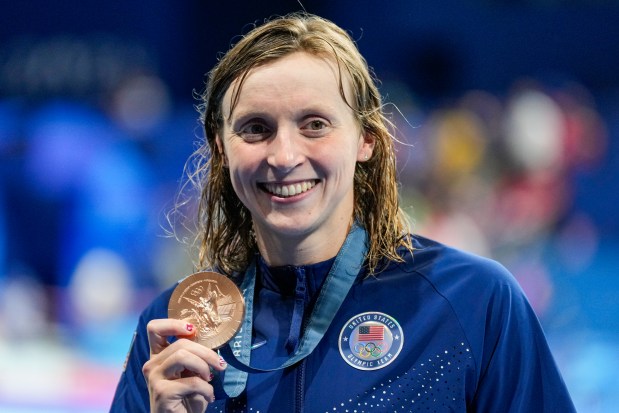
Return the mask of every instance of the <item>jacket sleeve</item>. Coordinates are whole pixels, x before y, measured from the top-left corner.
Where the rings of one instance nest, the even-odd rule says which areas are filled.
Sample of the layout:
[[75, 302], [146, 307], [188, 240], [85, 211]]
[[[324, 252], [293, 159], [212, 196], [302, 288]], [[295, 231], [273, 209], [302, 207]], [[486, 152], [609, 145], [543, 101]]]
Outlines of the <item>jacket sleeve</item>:
[[174, 287], [171, 287], [156, 298], [153, 301], [142, 313], [139, 318], [138, 322], [126, 361], [124, 370], [122, 374], [114, 396], [110, 410], [110, 413], [146, 413], [150, 411], [149, 395], [146, 382], [142, 372], [142, 367], [150, 357], [150, 351], [146, 327], [149, 321], [155, 319], [167, 318], [168, 310], [168, 303]]
[[486, 305], [485, 314], [479, 321], [486, 324], [482, 327], [483, 335], [479, 365], [480, 369], [477, 388], [472, 403], [472, 412], [485, 412], [522, 413], [528, 412], [549, 413], [555, 412], [570, 413], [576, 411], [550, 350], [540, 324], [524, 293], [511, 275], [504, 268], [499, 275], [499, 281], [493, 287]]
[[142, 373], [142, 367], [149, 358], [150, 353], [146, 329], [147, 321], [143, 314], [140, 318], [125, 363], [125, 367], [116, 390], [110, 410], [110, 413], [146, 413], [150, 411], [149, 400], [149, 396], [146, 382]]

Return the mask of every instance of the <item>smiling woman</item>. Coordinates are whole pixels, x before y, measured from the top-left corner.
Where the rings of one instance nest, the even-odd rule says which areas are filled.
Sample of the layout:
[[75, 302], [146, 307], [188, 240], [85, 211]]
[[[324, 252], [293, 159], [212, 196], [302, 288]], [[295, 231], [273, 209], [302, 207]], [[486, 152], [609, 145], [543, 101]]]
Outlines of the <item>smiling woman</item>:
[[[355, 130], [373, 145], [372, 151], [364, 154], [362, 161], [357, 163], [354, 171], [355, 217], [368, 230], [370, 241], [368, 260], [370, 272], [374, 272], [382, 259], [400, 260], [398, 245], [411, 249], [410, 240], [402, 235], [408, 232], [409, 225], [399, 206], [393, 140], [388, 128], [390, 124], [382, 112], [382, 101], [365, 61], [346, 32], [332, 23], [318, 17], [304, 18], [274, 19], [267, 24], [256, 28], [232, 48], [209, 74], [209, 80], [200, 108], [205, 130], [206, 141], [197, 154], [197, 167], [193, 179], [201, 195], [201, 215], [199, 219], [198, 241], [201, 247], [199, 266], [215, 266], [227, 273], [244, 271], [256, 247], [254, 223], [250, 212], [235, 193], [229, 175], [223, 171], [225, 160], [222, 150], [216, 150], [216, 141], [231, 116], [239, 123], [226, 126], [239, 133], [242, 126], [247, 133], [250, 129], [253, 135], [243, 135], [252, 140], [256, 131], [262, 136], [273, 128], [266, 121], [273, 121], [272, 115], [258, 105], [261, 122], [257, 123], [253, 117], [237, 111], [241, 95], [246, 99], [250, 96], [244, 84], [251, 77], [255, 84], [261, 78], [252, 76], [259, 70], [258, 76], [272, 75], [268, 83], [258, 84], [253, 96], [260, 98], [264, 94], [283, 90], [279, 80], [295, 77], [294, 73], [283, 73], [277, 60], [285, 58], [297, 63], [296, 69], [306, 74], [311, 71], [301, 65], [290, 54], [304, 55], [313, 68], [321, 68], [321, 73], [309, 75], [315, 80], [325, 81], [336, 88], [330, 93], [339, 94], [340, 99], [313, 99], [315, 107], [303, 102], [304, 113], [297, 108], [297, 116], [307, 119], [305, 130], [312, 136], [322, 136], [323, 131], [313, 132], [318, 125], [310, 121], [312, 114], [327, 129], [339, 126], [338, 122], [351, 120], [343, 111], [342, 104], [347, 105], [354, 119]], [[316, 86], [306, 80], [291, 88], [297, 93], [297, 87], [305, 85], [316, 92]], [[328, 115], [333, 118], [331, 126], [323, 120]], [[274, 70], [287, 77], [272, 76]]]
[[375, 138], [362, 132], [353, 111], [340, 94], [338, 77], [335, 62], [303, 52], [294, 53], [252, 69], [237, 90], [236, 106], [233, 111], [229, 104], [234, 83], [223, 98], [224, 121], [216, 140], [230, 174], [232, 185], [242, 204], [249, 210], [259, 250], [267, 252], [264, 257], [269, 265], [301, 265], [328, 259], [336, 255], [346, 236], [353, 214], [354, 197], [353, 180], [356, 164], [371, 156]]
[[[311, 14], [294, 14], [269, 21], [251, 31], [225, 55], [210, 73], [201, 108], [206, 140], [197, 153], [197, 169], [191, 177], [200, 190], [198, 268], [223, 272], [241, 288], [243, 300], [221, 291], [210, 277], [208, 287], [192, 285], [189, 277], [178, 285], [192, 302], [209, 301], [209, 311], [245, 303], [240, 329], [229, 343], [215, 351], [200, 344], [195, 335], [205, 305], [184, 311], [196, 315], [191, 319], [168, 319], [168, 304], [176, 289], [167, 289], [143, 311], [111, 412], [346, 412], [350, 411], [573, 412], [573, 407], [535, 315], [515, 279], [499, 264], [411, 234], [399, 206], [395, 176], [394, 140], [382, 110], [382, 102], [366, 64], [349, 35], [333, 23]], [[215, 317], [222, 321], [228, 314], [220, 311]], [[207, 333], [218, 334], [214, 326]]]

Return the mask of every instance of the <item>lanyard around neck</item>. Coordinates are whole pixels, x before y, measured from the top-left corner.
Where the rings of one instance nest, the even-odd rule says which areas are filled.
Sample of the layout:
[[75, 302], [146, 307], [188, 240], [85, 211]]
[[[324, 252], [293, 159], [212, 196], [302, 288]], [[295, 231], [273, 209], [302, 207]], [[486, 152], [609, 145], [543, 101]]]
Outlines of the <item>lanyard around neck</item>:
[[363, 264], [367, 250], [367, 232], [355, 223], [346, 238], [323, 284], [306, 328], [301, 338], [297, 349], [290, 358], [278, 367], [267, 369], [256, 368], [249, 365], [250, 361], [254, 294], [256, 275], [256, 265], [253, 261], [245, 273], [241, 288], [244, 296], [246, 309], [245, 316], [241, 328], [234, 339], [220, 349], [222, 355], [229, 365], [224, 375], [223, 387], [229, 397], [236, 397], [245, 389], [248, 373], [258, 373], [274, 371], [286, 368], [298, 362], [308, 356], [316, 347], [324, 335], [358, 275]]

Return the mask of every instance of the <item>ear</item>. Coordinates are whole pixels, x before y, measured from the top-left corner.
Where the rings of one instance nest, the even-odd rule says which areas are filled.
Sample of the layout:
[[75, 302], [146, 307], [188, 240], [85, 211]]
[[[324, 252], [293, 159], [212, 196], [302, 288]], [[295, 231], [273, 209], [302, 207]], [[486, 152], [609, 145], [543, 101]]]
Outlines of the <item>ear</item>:
[[215, 138], [215, 142], [217, 147], [218, 153], [222, 156], [223, 162], [223, 164], [226, 168], [228, 165], [227, 155], [225, 154], [224, 145], [218, 133]]
[[376, 139], [373, 135], [365, 131], [361, 134], [360, 138], [357, 156], [357, 162], [363, 162], [368, 161], [372, 157], [373, 151], [375, 145]]

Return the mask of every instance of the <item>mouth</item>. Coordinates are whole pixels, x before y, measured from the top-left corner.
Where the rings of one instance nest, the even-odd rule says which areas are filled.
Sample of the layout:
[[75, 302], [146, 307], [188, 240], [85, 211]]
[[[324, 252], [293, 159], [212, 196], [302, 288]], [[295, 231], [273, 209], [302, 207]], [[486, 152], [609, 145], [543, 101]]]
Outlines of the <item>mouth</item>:
[[261, 184], [262, 189], [271, 194], [283, 198], [287, 198], [295, 196], [306, 192], [313, 188], [316, 184], [318, 180], [306, 180], [308, 181], [296, 182], [298, 183], [283, 185], [284, 184], [267, 183]]

